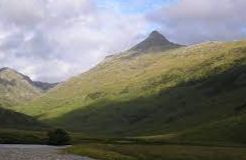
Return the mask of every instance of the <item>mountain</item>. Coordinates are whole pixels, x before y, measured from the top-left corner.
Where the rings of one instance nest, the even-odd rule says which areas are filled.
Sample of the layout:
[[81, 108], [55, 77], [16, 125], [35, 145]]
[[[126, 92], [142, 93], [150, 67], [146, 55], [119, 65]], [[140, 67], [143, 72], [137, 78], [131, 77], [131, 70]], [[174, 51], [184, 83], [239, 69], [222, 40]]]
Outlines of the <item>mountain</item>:
[[40, 95], [42, 92], [41, 90], [35, 87], [30, 83], [31, 81], [28, 77], [21, 74], [12, 69], [8, 68], [3, 68], [1, 69], [0, 70], [0, 91], [1, 89], [0, 96], [0, 100], [2, 107], [5, 107], [10, 106], [14, 104], [16, 104], [20, 102], [29, 100]]
[[55, 84], [51, 84], [39, 82], [32, 81], [29, 77], [22, 74], [12, 69], [6, 67], [1, 69], [0, 70], [0, 105], [3, 107], [7, 107], [18, 104], [18, 103], [30, 100], [41, 95], [44, 92], [50, 88], [55, 86]]
[[[89, 71], [72, 78], [40, 97], [28, 103], [14, 107], [15, 110], [29, 115], [37, 117], [44, 122], [76, 131], [80, 131], [88, 135], [103, 136], [138, 136], [170, 134], [185, 132], [190, 135], [200, 132], [199, 127], [214, 129], [220, 124], [224, 127], [217, 130], [217, 135], [224, 135], [228, 132], [223, 132], [226, 128], [237, 129], [233, 137], [241, 137], [246, 134], [244, 127], [237, 127], [237, 121], [233, 120], [239, 120], [241, 125], [244, 121], [239, 117], [245, 117], [246, 113], [245, 101], [246, 89], [246, 41], [235, 41], [231, 42], [210, 42], [188, 46], [179, 47], [158, 52], [149, 52], [149, 54], [139, 54], [129, 58], [128, 52], [110, 58]], [[159, 41], [151, 45], [154, 46], [159, 46]], [[218, 141], [222, 140], [224, 136], [220, 139], [216, 136]], [[227, 122], [230, 127], [226, 126]]]
[[15, 129], [38, 129], [46, 127], [47, 126], [39, 122], [34, 118], [30, 116], [10, 110], [11, 109], [13, 105], [17, 105], [17, 104], [26, 102], [43, 94], [48, 88], [53, 87], [52, 84], [45, 83], [32, 81], [29, 77], [22, 74], [10, 68], [5, 67], [0, 69], [0, 125], [0, 129], [4, 129], [8, 128]]
[[140, 43], [133, 47], [129, 50], [127, 51], [130, 52], [137, 53], [156, 52], [160, 52], [171, 49], [177, 48], [182, 46], [183, 45], [176, 44], [169, 41], [161, 34], [157, 31], [153, 31], [149, 36], [149, 37]]

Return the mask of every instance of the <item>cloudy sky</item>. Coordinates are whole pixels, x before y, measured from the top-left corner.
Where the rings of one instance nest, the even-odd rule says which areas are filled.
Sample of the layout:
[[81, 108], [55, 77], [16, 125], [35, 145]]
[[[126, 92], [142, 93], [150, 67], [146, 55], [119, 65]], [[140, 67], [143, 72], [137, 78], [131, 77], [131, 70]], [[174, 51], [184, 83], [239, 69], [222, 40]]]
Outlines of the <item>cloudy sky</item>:
[[50, 82], [63, 81], [70, 77], [85, 71], [99, 63], [105, 56], [119, 52], [128, 48], [140, 41], [152, 30], [158, 30], [172, 41], [184, 44], [191, 44], [214, 40], [233, 40], [246, 38], [246, 0], [136, 0], [20, 0], [0, 0], [0, 67], [11, 67], [31, 77], [32, 79]]

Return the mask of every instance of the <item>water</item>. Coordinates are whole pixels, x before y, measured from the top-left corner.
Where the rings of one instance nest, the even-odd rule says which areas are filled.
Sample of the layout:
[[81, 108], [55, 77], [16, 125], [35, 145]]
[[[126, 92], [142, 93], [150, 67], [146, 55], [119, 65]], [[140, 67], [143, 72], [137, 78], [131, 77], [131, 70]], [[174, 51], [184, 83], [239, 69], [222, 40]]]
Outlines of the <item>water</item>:
[[65, 147], [59, 147], [43, 145], [1, 145], [0, 143], [0, 160], [92, 160], [92, 159], [85, 157], [70, 155], [62, 154], [62, 149]]

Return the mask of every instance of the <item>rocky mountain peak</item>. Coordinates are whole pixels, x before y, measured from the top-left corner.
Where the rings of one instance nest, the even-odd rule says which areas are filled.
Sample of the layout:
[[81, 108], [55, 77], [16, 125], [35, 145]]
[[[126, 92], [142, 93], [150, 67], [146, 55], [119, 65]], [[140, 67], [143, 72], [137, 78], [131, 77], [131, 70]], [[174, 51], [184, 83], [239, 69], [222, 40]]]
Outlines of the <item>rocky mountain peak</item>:
[[159, 41], [170, 43], [166, 38], [167, 37], [165, 37], [160, 33], [157, 31], [152, 31], [149, 35], [147, 39], [145, 40]]
[[181, 47], [181, 45], [170, 42], [168, 39], [159, 32], [157, 31], [152, 31], [147, 38], [135, 46], [130, 49], [129, 51], [132, 52], [146, 53], [147, 52], [162, 52], [166, 50], [175, 48], [180, 47]]

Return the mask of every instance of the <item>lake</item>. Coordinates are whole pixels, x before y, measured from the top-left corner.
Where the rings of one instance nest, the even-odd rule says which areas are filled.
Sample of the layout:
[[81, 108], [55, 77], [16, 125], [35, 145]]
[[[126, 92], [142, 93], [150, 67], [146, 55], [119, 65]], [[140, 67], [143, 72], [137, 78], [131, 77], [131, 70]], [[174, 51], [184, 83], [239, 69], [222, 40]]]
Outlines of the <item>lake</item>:
[[62, 151], [63, 148], [67, 148], [65, 147], [60, 147], [44, 145], [16, 145], [0, 144], [0, 160], [92, 160], [91, 158], [83, 157], [80, 156], [63, 154]]

